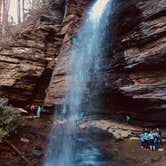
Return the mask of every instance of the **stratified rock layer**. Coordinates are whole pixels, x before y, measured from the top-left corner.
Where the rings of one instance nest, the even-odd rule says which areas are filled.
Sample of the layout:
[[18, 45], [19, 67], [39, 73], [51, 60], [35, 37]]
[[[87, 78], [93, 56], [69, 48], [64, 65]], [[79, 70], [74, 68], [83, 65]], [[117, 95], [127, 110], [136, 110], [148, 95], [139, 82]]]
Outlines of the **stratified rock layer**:
[[[0, 51], [0, 95], [3, 96], [8, 97], [11, 103], [22, 106], [27, 103], [35, 102], [38, 103], [42, 103], [45, 97], [46, 92], [56, 61], [56, 57], [58, 56], [63, 36], [59, 35], [59, 32], [61, 28], [60, 24], [63, 20], [63, 18], [65, 11], [65, 5], [64, 0], [59, 1], [50, 2], [50, 13], [46, 16], [50, 18], [49, 22], [41, 16], [40, 21], [38, 19], [38, 24], [29, 25], [14, 38], [16, 39], [7, 43], [1, 44]], [[54, 16], [54, 19], [52, 15], [56, 15], [56, 19]], [[56, 11], [53, 10], [56, 8]]]
[[80, 0], [78, 1], [74, 0], [70, 0], [68, 3], [68, 7], [67, 12], [68, 10], [66, 17], [63, 22], [63, 26], [61, 30], [60, 34], [64, 36], [61, 47], [59, 56], [57, 58], [57, 62], [55, 66], [51, 81], [49, 86], [48, 91], [45, 102], [45, 105], [49, 107], [53, 105], [57, 106], [57, 108], [62, 105], [64, 101], [65, 89], [65, 85], [66, 75], [68, 63], [68, 57], [71, 45], [72, 38], [79, 29], [80, 22], [82, 21], [85, 11], [87, 8], [89, 0]]
[[[118, 117], [123, 119], [126, 114], [128, 114], [136, 121], [140, 121], [164, 124], [166, 120], [165, 116], [166, 106], [165, 102], [166, 98], [166, 80], [165, 67], [166, 61], [165, 57], [166, 49], [166, 39], [165, 35], [166, 27], [166, 0], [148, 0], [144, 1], [140, 0], [132, 0], [124, 1], [118, 0], [114, 6], [113, 16], [110, 18], [109, 41], [104, 47], [110, 48], [102, 66], [103, 70], [103, 83], [101, 88], [101, 94], [95, 94], [100, 96], [100, 102], [102, 105], [102, 114], [106, 114], [104, 116]], [[53, 104], [58, 105], [63, 103], [64, 93], [64, 86], [66, 70], [65, 67], [67, 63], [67, 53], [70, 47], [72, 35], [77, 31], [79, 23], [82, 17], [83, 12], [87, 6], [87, 2], [77, 1], [69, 1], [69, 10], [62, 29], [62, 33], [65, 35], [61, 49], [61, 53], [59, 54], [58, 59], [50, 85], [46, 100], [46, 104], [51, 105]], [[80, 4], [84, 2], [84, 5]]]
[[[120, 0], [116, 0], [113, 10], [113, 14], [110, 18], [110, 24], [107, 30], [109, 33], [108, 40], [102, 48], [106, 48], [107, 56], [103, 59], [102, 70], [102, 77], [99, 76], [102, 81], [99, 85], [95, 82], [94, 88], [100, 88], [100, 94], [92, 94], [92, 98], [94, 109], [98, 109], [98, 103], [100, 103], [100, 112], [104, 117], [124, 119], [126, 114], [131, 116], [132, 120], [157, 124], [164, 125], [166, 121], [165, 115], [166, 109], [166, 51], [166, 0], [128, 0], [124, 1]], [[88, 6], [94, 0], [70, 0], [65, 4], [65, 0], [55, 0], [52, 7], [53, 11], [50, 15], [41, 17], [39, 25], [30, 27], [28, 26], [18, 37], [16, 41], [0, 48], [0, 94], [8, 97], [12, 103], [18, 104], [33, 101], [41, 103], [45, 99], [45, 106], [59, 106], [63, 104], [64, 100], [66, 75], [68, 59], [68, 53], [70, 49], [72, 38], [79, 29], [80, 23], [83, 19], [84, 13]], [[98, 96], [101, 101], [93, 101], [93, 96]], [[63, 14], [67, 17], [63, 21]]]
[[166, 68], [166, 21], [166, 1], [164, 0], [154, 1], [156, 0], [138, 1], [131, 1], [133, 0], [127, 2], [117, 1], [116, 9], [113, 16], [112, 33], [112, 40], [111, 38], [112, 45], [110, 48], [110, 52], [112, 52], [108, 58], [110, 61], [109, 66], [107, 69], [108, 73], [111, 77], [106, 80], [108, 81], [106, 89], [114, 92], [107, 95], [110, 96], [110, 102], [115, 110], [116, 110], [122, 114], [126, 112], [131, 115], [133, 119], [138, 120], [159, 123], [164, 125], [166, 120], [165, 116], [166, 106], [165, 108], [166, 96], [166, 74], [165, 76]]

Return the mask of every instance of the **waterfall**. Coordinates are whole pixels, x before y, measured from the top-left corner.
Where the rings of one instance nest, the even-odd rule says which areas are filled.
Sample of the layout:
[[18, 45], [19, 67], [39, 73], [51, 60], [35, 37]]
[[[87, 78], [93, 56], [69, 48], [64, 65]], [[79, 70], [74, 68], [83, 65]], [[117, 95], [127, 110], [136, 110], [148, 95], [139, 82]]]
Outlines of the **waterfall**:
[[103, 47], [104, 42], [106, 35], [106, 28], [109, 22], [108, 18], [111, 13], [111, 8], [114, 0], [96, 0], [92, 6], [88, 10], [83, 23], [77, 35], [73, 38], [72, 45], [69, 56], [68, 78], [66, 81], [66, 92], [64, 105], [62, 111], [63, 115], [67, 115], [66, 119], [66, 123], [64, 124], [63, 128], [59, 129], [56, 125], [53, 125], [52, 134], [55, 134], [56, 140], [50, 140], [48, 146], [48, 153], [43, 163], [43, 166], [78, 166], [78, 164], [75, 164], [75, 143], [77, 131], [77, 124], [79, 117], [80, 112], [85, 111], [83, 106], [84, 100], [88, 100], [88, 95], [90, 95], [90, 89], [88, 85], [91, 81], [92, 75], [96, 75], [100, 70], [101, 64], [101, 60], [104, 54]]

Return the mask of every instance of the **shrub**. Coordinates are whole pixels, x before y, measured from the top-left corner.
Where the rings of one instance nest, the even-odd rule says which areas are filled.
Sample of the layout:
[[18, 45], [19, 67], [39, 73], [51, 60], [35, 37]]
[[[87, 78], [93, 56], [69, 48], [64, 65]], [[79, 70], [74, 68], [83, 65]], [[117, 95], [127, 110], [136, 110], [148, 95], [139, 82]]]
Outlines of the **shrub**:
[[8, 99], [0, 98], [0, 139], [1, 141], [4, 137], [9, 135], [9, 133], [16, 129], [16, 128], [21, 121], [21, 113], [16, 109], [10, 106], [8, 106]]

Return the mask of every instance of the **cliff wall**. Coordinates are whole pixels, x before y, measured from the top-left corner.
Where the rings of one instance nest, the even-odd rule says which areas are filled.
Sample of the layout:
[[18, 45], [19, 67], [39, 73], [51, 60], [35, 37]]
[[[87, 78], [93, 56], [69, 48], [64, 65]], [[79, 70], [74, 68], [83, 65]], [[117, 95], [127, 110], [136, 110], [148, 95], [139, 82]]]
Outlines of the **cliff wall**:
[[166, 98], [166, 76], [165, 78], [166, 64], [166, 0], [160, 0], [157, 1], [153, 0], [148, 0], [144, 1], [140, 0], [129, 0], [128, 3], [118, 0], [116, 6], [115, 11], [113, 16], [112, 31], [112, 37], [111, 41], [110, 52], [112, 52], [108, 58], [110, 62], [107, 69], [107, 75], [110, 75], [108, 81], [107, 88], [114, 92], [110, 96], [112, 103], [113, 107], [120, 112], [128, 112], [134, 119], [146, 122], [159, 123], [164, 125], [166, 120], [165, 116], [166, 104], [165, 106]]
[[63, 36], [59, 35], [59, 32], [61, 28], [61, 24], [63, 20], [65, 14], [65, 10], [66, 2], [63, 0], [56, 0], [54, 1], [50, 1], [50, 6], [49, 11], [47, 15], [41, 15], [39, 19], [35, 22], [22, 29], [20, 33], [16, 34], [14, 39], [11, 40], [0, 45], [0, 95], [8, 98], [12, 104], [22, 106], [28, 103], [34, 102], [39, 103], [43, 103], [48, 85], [51, 78], [52, 72], [56, 63], [56, 59], [59, 54], [61, 43]]
[[[165, 117], [166, 104], [165, 106], [166, 94], [166, 86], [165, 65], [166, 61], [165, 57], [166, 51], [166, 4], [166, 0], [148, 0], [144, 1], [140, 0], [131, 0], [125, 1], [117, 0], [114, 5], [112, 17], [110, 19], [110, 25], [108, 30], [109, 34], [108, 41], [104, 47], [107, 47], [107, 55], [105, 58], [103, 65], [103, 83], [101, 89], [101, 93], [96, 95], [100, 96], [100, 100], [102, 107], [102, 114], [108, 117], [117, 116], [115, 117], [122, 118], [128, 113], [135, 121], [140, 121], [164, 124], [166, 120]], [[67, 63], [67, 53], [70, 47], [72, 35], [76, 32], [83, 15], [82, 14], [85, 10], [87, 6], [87, 2], [83, 1], [83, 2], [80, 1], [76, 3], [69, 1], [69, 11], [63, 26], [62, 31], [65, 35], [59, 56], [58, 57], [58, 62], [55, 67], [51, 82], [49, 88], [46, 100], [46, 104], [50, 105], [54, 104], [59, 105], [63, 104], [65, 75], [66, 71], [65, 67]]]
[[[102, 87], [100, 83], [100, 94], [92, 94], [99, 96], [102, 108], [100, 113], [106, 117], [124, 118], [126, 114], [130, 114], [135, 121], [147, 122], [164, 125], [166, 120], [165, 116], [166, 106], [166, 25], [166, 0], [128, 0], [124, 1], [120, 0], [116, 0], [114, 5], [112, 17], [110, 17], [110, 24], [107, 30], [109, 35], [107, 41], [103, 47], [107, 48], [106, 51], [106, 56], [103, 61], [102, 72]], [[71, 44], [72, 38], [79, 29], [80, 24], [84, 17], [85, 11], [92, 1], [88, 0], [70, 0], [65, 2], [64, 0], [53, 0], [52, 11], [46, 16], [41, 17], [39, 24], [27, 27], [24, 31], [19, 34], [17, 39], [13, 42], [0, 48], [0, 94], [8, 97], [12, 103], [18, 104], [32, 101], [40, 103], [44, 102], [46, 107], [61, 106], [63, 103], [65, 89], [66, 69], [68, 61], [68, 54]]]

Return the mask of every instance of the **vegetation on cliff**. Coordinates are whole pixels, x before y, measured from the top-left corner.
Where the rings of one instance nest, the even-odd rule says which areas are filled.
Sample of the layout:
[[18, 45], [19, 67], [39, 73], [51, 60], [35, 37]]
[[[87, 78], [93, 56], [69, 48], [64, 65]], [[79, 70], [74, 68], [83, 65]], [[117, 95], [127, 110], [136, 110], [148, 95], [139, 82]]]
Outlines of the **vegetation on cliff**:
[[2, 98], [0, 98], [0, 140], [1, 140], [6, 136], [12, 131], [16, 129], [16, 127], [20, 124], [21, 120], [21, 115], [19, 111], [13, 107], [9, 106], [8, 105], [8, 99]]

